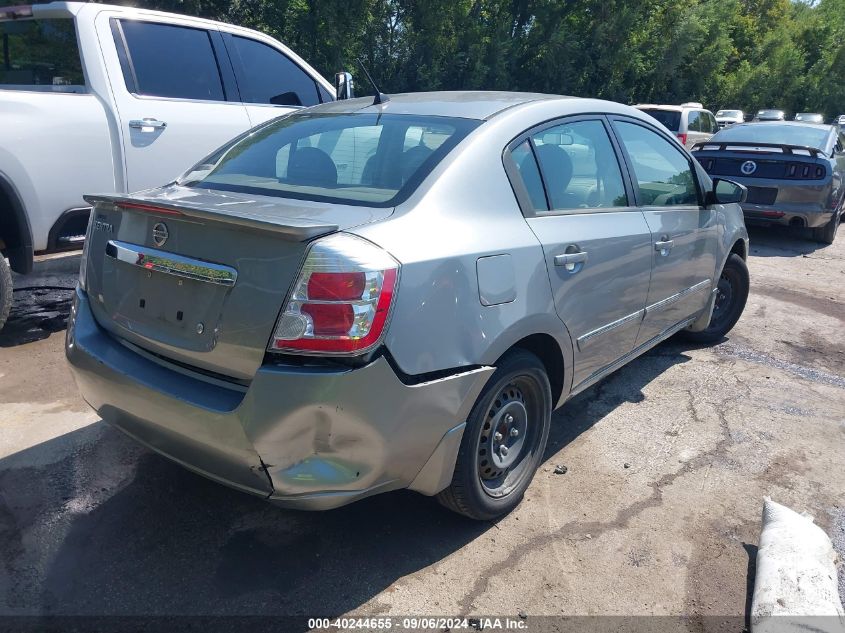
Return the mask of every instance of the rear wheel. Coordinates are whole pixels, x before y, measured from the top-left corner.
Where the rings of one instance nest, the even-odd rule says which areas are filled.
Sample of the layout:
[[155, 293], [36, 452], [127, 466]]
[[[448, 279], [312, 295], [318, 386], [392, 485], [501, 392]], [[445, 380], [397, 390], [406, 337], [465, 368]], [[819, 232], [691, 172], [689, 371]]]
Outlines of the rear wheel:
[[840, 213], [836, 212], [825, 226], [813, 229], [813, 239], [821, 243], [830, 244], [834, 242], [837, 230], [840, 223]]
[[698, 343], [714, 343], [719, 341], [732, 329], [739, 319], [744, 309], [748, 296], [750, 284], [749, 274], [745, 261], [738, 255], [734, 253], [728, 257], [717, 284], [717, 293], [714, 308], [709, 325], [706, 329], [698, 332], [683, 331], [685, 339]]
[[514, 350], [504, 357], [472, 409], [463, 436], [451, 485], [437, 496], [440, 503], [454, 511], [474, 519], [491, 520], [508, 513], [518, 505], [531, 481], [543, 455], [548, 437], [552, 405], [549, 381], [543, 364], [535, 355], [523, 350]]
[[6, 322], [11, 307], [13, 295], [13, 288], [10, 268], [7, 261], [0, 254], [0, 329], [1, 331]]

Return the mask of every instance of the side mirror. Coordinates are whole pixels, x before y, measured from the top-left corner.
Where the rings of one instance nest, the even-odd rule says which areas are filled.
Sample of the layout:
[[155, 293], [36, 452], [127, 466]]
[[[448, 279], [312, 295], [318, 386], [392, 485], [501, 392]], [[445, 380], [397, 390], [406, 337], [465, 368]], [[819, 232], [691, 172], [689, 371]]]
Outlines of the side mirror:
[[351, 73], [343, 71], [336, 73], [335, 78], [336, 100], [344, 100], [354, 98], [354, 81]]
[[730, 180], [715, 178], [713, 181], [713, 188], [708, 197], [711, 204], [723, 204], [742, 203], [746, 201], [747, 195], [747, 188], [743, 185]]

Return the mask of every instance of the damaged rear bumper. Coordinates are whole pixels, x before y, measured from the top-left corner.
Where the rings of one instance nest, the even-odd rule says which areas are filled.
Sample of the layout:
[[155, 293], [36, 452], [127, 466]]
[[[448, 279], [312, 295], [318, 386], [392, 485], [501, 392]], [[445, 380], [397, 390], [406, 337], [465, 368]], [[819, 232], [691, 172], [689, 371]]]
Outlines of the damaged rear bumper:
[[247, 388], [207, 378], [175, 366], [119, 342], [96, 324], [85, 294], [77, 290], [67, 336], [66, 353], [82, 395], [104, 420], [156, 451], [194, 471], [232, 487], [267, 498], [280, 505], [304, 509], [330, 509], [388, 489], [410, 488], [426, 494], [436, 494], [450, 482], [466, 416], [494, 368], [484, 367], [417, 384], [403, 384], [384, 357], [357, 369], [340, 368], [263, 366]]

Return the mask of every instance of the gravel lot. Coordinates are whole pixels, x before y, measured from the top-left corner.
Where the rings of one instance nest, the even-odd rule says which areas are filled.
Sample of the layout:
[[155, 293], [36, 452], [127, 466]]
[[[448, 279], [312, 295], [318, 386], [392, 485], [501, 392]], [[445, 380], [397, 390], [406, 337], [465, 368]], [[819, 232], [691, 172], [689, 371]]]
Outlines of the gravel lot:
[[[845, 231], [826, 249], [781, 231], [752, 229], [752, 294], [743, 317], [727, 341], [710, 349], [669, 341], [627, 366], [557, 411], [545, 460], [520, 509], [494, 525], [469, 522], [410, 492], [392, 493], [324, 514], [285, 511], [200, 478], [139, 447], [100, 420], [77, 395], [61, 350], [70, 292], [53, 288], [20, 293], [0, 346], [0, 614], [221, 614], [376, 615], [444, 614], [553, 615], [686, 615], [690, 631], [714, 628], [707, 616], [744, 616], [749, 605], [763, 496], [811, 513], [840, 547], [845, 545]], [[71, 286], [72, 279], [55, 260], [36, 277], [16, 280], [17, 285]]]

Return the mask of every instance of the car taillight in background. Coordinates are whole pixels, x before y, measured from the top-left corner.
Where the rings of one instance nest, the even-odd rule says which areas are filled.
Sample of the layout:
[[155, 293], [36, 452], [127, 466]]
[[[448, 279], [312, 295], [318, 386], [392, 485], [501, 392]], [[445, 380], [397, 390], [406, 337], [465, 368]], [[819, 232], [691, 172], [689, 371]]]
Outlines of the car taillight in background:
[[363, 239], [345, 233], [338, 233], [316, 241], [311, 247], [286, 305], [279, 318], [269, 349], [275, 351], [345, 354], [363, 353], [376, 345], [382, 337], [394, 298], [400, 265], [386, 251]]
[[683, 134], [680, 133], [676, 135], [678, 140], [682, 145], [686, 145], [687, 139], [687, 134], [683, 133]]
[[776, 161], [751, 158], [757, 162], [758, 169], [752, 174], [744, 174], [739, 171], [739, 167], [746, 159], [724, 159], [717, 171], [716, 158], [701, 155], [700, 152], [713, 151], [719, 150], [718, 146], [703, 144], [696, 144], [691, 151], [698, 160], [706, 172], [719, 175], [777, 179], [781, 178], [790, 179], [818, 180], [826, 177], [827, 171], [824, 166], [812, 163], [776, 163], [783, 166], [784, 171], [773, 174], [768, 170], [758, 168], [762, 165]]
[[787, 172], [786, 176], [790, 178], [813, 179], [820, 179], [825, 177], [826, 171], [824, 167], [820, 165], [816, 165], [801, 163], [790, 163], [787, 168]]

